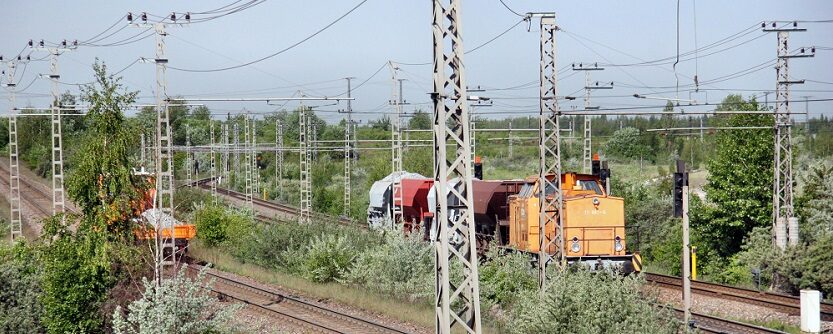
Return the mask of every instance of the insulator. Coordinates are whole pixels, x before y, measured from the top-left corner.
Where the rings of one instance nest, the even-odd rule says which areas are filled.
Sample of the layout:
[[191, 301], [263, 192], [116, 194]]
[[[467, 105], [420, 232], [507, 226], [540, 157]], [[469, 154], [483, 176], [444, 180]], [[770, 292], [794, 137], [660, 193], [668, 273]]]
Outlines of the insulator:
[[40, 40], [39, 42], [39, 46], [42, 47], [44, 47], [44, 40]]
[[130, 22], [134, 21], [133, 20], [133, 17], [131, 12], [128, 12], [127, 16], [127, 20]]
[[77, 47], [78, 45], [78, 41], [76, 40], [74, 40], [72, 44]]
[[793, 23], [793, 27], [797, 27], [797, 21], [794, 21]]
[[610, 85], [613, 86], [614, 86], [614, 82], [610, 82]]
[[33, 41], [30, 39], [28, 42], [28, 46], [31, 47], [33, 46]]
[[189, 12], [185, 14], [185, 19], [189, 21], [190, 21], [191, 17], [190, 12]]
[[175, 23], [176, 19], [176, 14], [174, 13], [172, 13], [170, 17], [171, 21], [174, 21]]
[[3, 61], [3, 56], [0, 56], [0, 61]]
[[141, 20], [144, 22], [147, 22], [147, 14], [143, 12], [141, 16]]
[[774, 28], [776, 27], [776, 23], [774, 22], [773, 21], [771, 25], [773, 29]]
[[67, 44], [66, 40], [63, 40], [61, 44], [64, 48], [65, 46], [66, 48]]
[[766, 27], [766, 23], [764, 22], [762, 22], [761, 25], [762, 28], [765, 28]]
[[598, 67], [598, 64], [596, 63], [594, 63], [594, 67]]
[[27, 55], [26, 59], [27, 61], [31, 60], [31, 59], [29, 55]]
[[816, 48], [814, 47], [812, 47], [811, 50], [812, 53], [815, 53], [816, 52]]
[[805, 53], [805, 48], [802, 47], [800, 50], [800, 53], [803, 53], [801, 54]]
[[20, 61], [22, 60], [22, 57], [21, 56], [17, 56], [17, 60]]

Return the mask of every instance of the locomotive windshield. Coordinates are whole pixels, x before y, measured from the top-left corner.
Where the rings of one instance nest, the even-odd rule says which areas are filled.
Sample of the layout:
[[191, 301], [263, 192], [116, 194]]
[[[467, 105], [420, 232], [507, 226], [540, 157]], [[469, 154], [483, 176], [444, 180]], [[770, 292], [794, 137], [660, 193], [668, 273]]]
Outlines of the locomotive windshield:
[[578, 184], [581, 188], [581, 190], [586, 190], [593, 191], [598, 195], [602, 195], [602, 193], [601, 188], [600, 188], [598, 183], [594, 180], [580, 180], [579, 179]]

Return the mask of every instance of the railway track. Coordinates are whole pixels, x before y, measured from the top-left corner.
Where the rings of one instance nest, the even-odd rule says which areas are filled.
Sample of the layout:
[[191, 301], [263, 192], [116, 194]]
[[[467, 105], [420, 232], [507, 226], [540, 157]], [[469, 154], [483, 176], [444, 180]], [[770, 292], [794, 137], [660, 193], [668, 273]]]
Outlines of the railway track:
[[[256, 218], [262, 221], [269, 222], [273, 218], [291, 219], [297, 217], [300, 211], [299, 208], [284, 204], [259, 199], [255, 197], [252, 201], [257, 212]], [[336, 217], [320, 213], [313, 213], [311, 217], [321, 220], [333, 221], [346, 226], [351, 226], [363, 228], [368, 228], [364, 225], [355, 223], [353, 220], [343, 217]], [[246, 201], [246, 194], [224, 188], [217, 187], [216, 190], [218, 194], [231, 198], [243, 201]], [[192, 182], [189, 186], [196, 186], [205, 190], [211, 190], [210, 177]], [[263, 212], [264, 210], [279, 214], [273, 214], [271, 217]]]
[[[718, 298], [737, 301], [769, 308], [781, 311], [791, 315], [800, 315], [800, 298], [796, 296], [754, 290], [741, 288], [719, 284], [697, 281], [692, 281], [691, 290], [694, 294], [706, 295]], [[659, 286], [666, 287], [678, 290], [682, 290], [682, 282], [680, 277], [659, 274], [645, 273], [646, 280]], [[833, 303], [826, 303], [824, 302], [820, 305], [821, 319], [825, 321], [833, 321]]]
[[[20, 188], [21, 203], [28, 203], [30, 207], [37, 211], [33, 213], [36, 220], [52, 216], [52, 195], [45, 190], [42, 185], [30, 180], [22, 175], [19, 176]], [[10, 174], [8, 165], [5, 162], [0, 164], [0, 182], [2, 182], [5, 189], [10, 189]], [[75, 212], [68, 204], [65, 211], [70, 212]]]
[[[786, 332], [745, 323], [729, 319], [703, 314], [692, 312], [691, 315], [692, 327], [702, 333], [732, 333], [755, 334], [783, 334]], [[678, 320], [682, 321], [684, 317], [684, 310], [674, 308]]]
[[[408, 333], [398, 329], [338, 311], [330, 309], [325, 306], [303, 300], [299, 298], [266, 289], [244, 282], [211, 269], [206, 270], [206, 276], [216, 281], [211, 290], [221, 298], [226, 298], [241, 302], [266, 315], [287, 321], [310, 332], [321, 333]], [[187, 268], [196, 271], [202, 270], [202, 266], [192, 265]]]

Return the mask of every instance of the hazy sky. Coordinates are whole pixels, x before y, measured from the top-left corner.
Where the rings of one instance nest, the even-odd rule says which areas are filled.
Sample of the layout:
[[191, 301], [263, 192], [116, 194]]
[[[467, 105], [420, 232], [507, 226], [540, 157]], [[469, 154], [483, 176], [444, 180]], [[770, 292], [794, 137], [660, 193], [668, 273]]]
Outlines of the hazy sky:
[[[368, 80], [354, 91], [357, 119], [375, 118], [390, 110], [387, 104], [391, 91], [390, 71], [386, 68], [371, 76], [389, 60], [404, 63], [430, 62], [432, 56], [430, 0], [370, 0], [324, 32], [276, 57], [240, 69], [199, 74], [168, 69], [168, 95], [210, 97], [285, 97], [300, 91], [313, 96], [334, 96], [346, 91], [344, 77], [355, 76], [354, 86]], [[592, 104], [607, 108], [664, 104], [631, 97], [635, 93], [674, 97], [675, 75], [671, 65], [676, 52], [676, 1], [554, 1], [504, 0], [515, 12], [554, 11], [561, 31], [557, 36], [560, 95], [581, 95], [585, 77], [567, 67], [574, 62], [627, 64], [673, 57], [662, 65], [613, 67], [593, 73], [593, 81], [614, 82], [614, 90], [598, 91]], [[775, 70], [765, 62], [776, 59], [776, 35], [760, 32], [761, 20], [833, 20], [833, 1], [708, 1], [680, 0], [680, 46], [681, 54], [734, 35], [737, 39], [698, 53], [699, 58], [684, 55], [677, 69], [681, 98], [689, 98], [695, 73], [701, 82], [701, 92], [690, 94], [697, 101], [717, 102], [730, 92], [762, 96], [762, 91], [775, 89]], [[291, 1], [269, 0], [250, 9], [205, 22], [168, 27], [167, 45], [169, 66], [187, 69], [213, 69], [244, 63], [284, 49], [314, 33], [357, 5], [360, 0], [322, 1]], [[17, 55], [29, 39], [57, 42], [63, 39], [85, 41], [118, 22], [97, 44], [115, 44], [142, 33], [143, 29], [128, 26], [124, 16], [128, 12], [166, 16], [173, 12], [201, 12], [227, 5], [234, 0], [172, 1], [76, 1], [6, 0], [0, 25], [0, 52], [6, 59]], [[494, 107], [478, 109], [485, 117], [537, 114], [538, 42], [537, 20], [532, 22], [530, 32], [525, 21], [489, 44], [464, 56], [468, 85], [492, 89], [477, 94], [494, 98]], [[98, 57], [113, 71], [120, 70], [140, 57], [154, 57], [154, 35], [137, 42], [119, 46], [83, 46], [59, 56], [62, 83], [83, 83], [91, 80], [91, 63]], [[462, 32], [467, 51], [499, 35], [521, 20], [496, 0], [462, 0]], [[833, 51], [819, 49], [815, 58], [790, 61], [791, 77], [817, 81], [794, 87], [793, 98], [833, 98]], [[415, 108], [430, 110], [431, 66], [401, 65], [409, 111]], [[140, 103], [152, 103], [155, 80], [154, 64], [137, 63], [121, 73], [128, 88], [140, 91]], [[809, 31], [791, 34], [791, 48], [814, 45], [833, 48], [833, 23], [800, 23]], [[39, 78], [17, 98], [17, 106], [48, 106], [51, 83]], [[21, 89], [50, 68], [45, 60], [18, 67], [17, 78]], [[243, 108], [268, 113], [279, 107], [258, 103], [210, 103], [215, 112], [235, 112]], [[831, 102], [810, 103], [811, 113], [833, 114]], [[320, 107], [324, 119], [335, 121], [343, 116], [329, 111], [346, 108], [342, 105]], [[46, 56], [45, 52], [25, 50], [34, 60]], [[0, 109], [8, 111], [7, 92], [3, 91]], [[583, 103], [578, 99], [560, 104], [566, 109]], [[78, 86], [62, 85], [61, 91], [78, 92]], [[795, 110], [803, 111], [804, 103], [794, 105]], [[211, 16], [193, 14], [194, 19]]]

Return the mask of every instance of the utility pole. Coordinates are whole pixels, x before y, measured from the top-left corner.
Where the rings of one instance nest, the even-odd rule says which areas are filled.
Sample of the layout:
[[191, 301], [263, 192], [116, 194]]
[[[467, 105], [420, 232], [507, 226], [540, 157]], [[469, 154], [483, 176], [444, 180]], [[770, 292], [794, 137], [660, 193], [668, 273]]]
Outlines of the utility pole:
[[284, 154], [284, 144], [283, 123], [280, 119], [276, 117], [276, 159], [277, 163], [276, 168], [276, 180], [277, 184], [276, 186], [278, 193], [276, 195], [276, 199], [283, 199], [284, 190], [283, 187], [283, 176]]
[[215, 131], [214, 122], [209, 118], [209, 125], [210, 163], [210, 170], [211, 188], [212, 198], [215, 203], [217, 202], [217, 183], [216, 176], [217, 172], [216, 167], [217, 163], [216, 159], [215, 148], [216, 141], [215, 140]]
[[791, 132], [792, 124], [790, 104], [790, 87], [794, 84], [803, 84], [805, 80], [791, 80], [789, 74], [789, 59], [813, 57], [815, 53], [814, 46], [809, 53], [802, 47], [798, 53], [790, 51], [788, 47], [789, 32], [803, 32], [807, 29], [797, 27], [797, 21], [778, 27], [775, 21], [768, 28], [766, 23], [762, 23], [763, 32], [777, 32], [776, 92], [775, 121], [775, 150], [773, 196], [773, 225], [776, 246], [784, 250], [787, 245], [798, 245], [799, 227], [798, 219], [794, 216], [793, 195], [793, 189], [794, 181], [792, 167], [792, 153]]
[[[540, 17], [540, 52], [539, 151], [539, 246], [538, 263], [539, 287], [542, 292], [546, 290], [547, 278], [547, 267], [555, 258], [561, 267], [565, 266], [562, 215], [562, 196], [561, 177], [562, 172], [560, 142], [560, 113], [557, 102], [557, 86], [556, 43], [555, 34], [558, 29], [554, 13], [542, 13], [540, 14], [527, 14]], [[548, 194], [548, 189], [553, 189], [552, 194]]]
[[[17, 62], [23, 62], [22, 58], [18, 56], [17, 60], [11, 59], [4, 61], [7, 66], [7, 81], [5, 85], [9, 91], [9, 145], [10, 167], [10, 193], [9, 197], [10, 207], [10, 237], [13, 242], [23, 237], [22, 229], [21, 206], [20, 188], [19, 181], [18, 140], [17, 125], [16, 92], [15, 73]], [[0, 55], [0, 62], [4, 58]]]
[[[66, 39], [58, 47], [45, 47], [42, 39], [36, 50], [49, 52], [50, 56], [50, 72], [49, 77], [52, 84], [52, 96], [53, 100], [51, 114], [51, 145], [52, 167], [52, 209], [53, 215], [60, 214], [65, 212], [65, 202], [62, 143], [61, 109], [59, 81], [60, 77], [59, 73], [58, 56], [64, 52], [74, 50], [77, 46], [77, 41], [73, 42], [72, 46], [68, 47]], [[33, 43], [30, 39], [28, 47], [33, 47]]]
[[[352, 118], [352, 101], [347, 99], [347, 105], [345, 131], [344, 154], [344, 174], [343, 215], [349, 218], [350, 216], [351, 203], [352, 185], [351, 179], [352, 173], [351, 174], [352, 156], [351, 138]], [[352, 77], [346, 77], [347, 85], [347, 97], [350, 98], [352, 93], [351, 82]]]
[[[473, 197], [469, 119], [461, 31], [461, 0], [449, 0], [445, 8], [440, 0], [434, 0], [433, 4], [433, 90], [432, 97], [434, 108], [433, 126], [434, 158], [434, 178], [437, 203], [435, 223], [438, 227], [435, 258], [436, 283], [435, 287], [436, 333], [450, 334], [455, 325], [464, 332], [477, 334], [482, 333], [479, 290], [478, 260], [476, 247]], [[448, 143], [456, 150], [449, 158], [447, 154]], [[452, 274], [451, 270], [461, 270], [462, 272]], [[452, 248], [450, 238], [454, 238], [455, 242]], [[460, 266], [452, 265], [456, 261]]]
[[187, 123], [185, 126], [186, 136], [186, 159], [185, 163], [186, 167], [186, 184], [190, 185], [192, 182], [194, 165], [191, 148], [190, 127]]
[[307, 114], [307, 109], [302, 103], [299, 113], [299, 142], [300, 148], [299, 161], [301, 193], [300, 194], [300, 209], [299, 222], [302, 224], [309, 224], [311, 211], [311, 194], [310, 165], [311, 157], [309, 148], [308, 135], [309, 134]]
[[313, 122], [313, 119], [309, 119], [312, 132], [312, 141], [313, 147], [312, 151], [313, 161], [317, 160], [318, 156], [318, 139], [317, 126], [317, 122]]
[[[597, 63], [590, 64], [580, 63], [572, 63], [572, 70], [579, 71], [583, 71], [585, 74], [585, 90], [584, 105], [585, 111], [598, 109], [598, 107], [592, 107], [590, 99], [591, 97], [591, 91], [597, 89], [613, 89], [613, 83], [602, 85], [597, 81], [595, 85], [591, 84], [591, 71], [600, 71], [605, 69], [603, 67], [599, 67]], [[592, 155], [592, 116], [588, 115], [584, 115], [584, 130], [583, 163], [582, 172], [588, 175], [591, 171]]]
[[674, 176], [674, 197], [675, 217], [682, 217], [683, 237], [682, 261], [683, 277], [683, 300], [684, 322], [687, 330], [691, 320], [691, 248], [689, 234], [689, 190], [688, 173], [686, 170], [685, 162], [681, 160], [677, 160], [676, 164], [677, 170]]
[[394, 106], [394, 116], [390, 119], [391, 129], [391, 153], [392, 175], [392, 196], [393, 200], [392, 205], [393, 213], [389, 228], [394, 229], [397, 222], [402, 223], [402, 218], [404, 207], [401, 181], [403, 170], [402, 164], [401, 117], [402, 111], [401, 109], [404, 102], [402, 94], [402, 83], [404, 79], [399, 79], [397, 73], [399, 69], [391, 60], [388, 64], [390, 68], [392, 81], [392, 97], [389, 103]]

